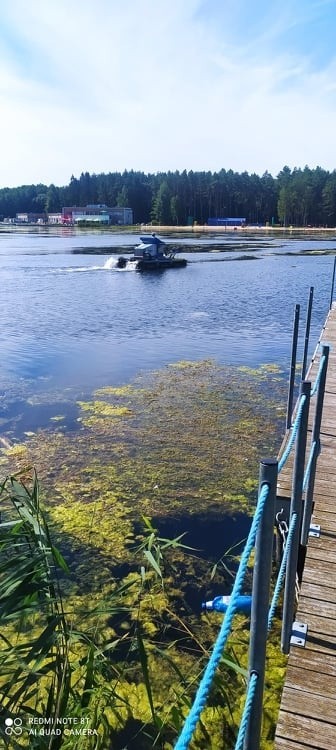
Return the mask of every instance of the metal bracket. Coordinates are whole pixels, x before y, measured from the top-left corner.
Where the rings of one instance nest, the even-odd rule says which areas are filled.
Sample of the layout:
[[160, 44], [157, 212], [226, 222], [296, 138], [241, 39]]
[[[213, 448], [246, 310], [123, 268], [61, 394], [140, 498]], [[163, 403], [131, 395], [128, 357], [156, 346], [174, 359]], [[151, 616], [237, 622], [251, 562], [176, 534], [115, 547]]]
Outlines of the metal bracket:
[[294, 621], [292, 629], [292, 633], [290, 641], [290, 645], [293, 645], [301, 647], [305, 647], [308, 628], [308, 624], [297, 621]]
[[311, 523], [308, 536], [311, 537], [320, 537], [320, 533], [321, 529], [320, 525]]

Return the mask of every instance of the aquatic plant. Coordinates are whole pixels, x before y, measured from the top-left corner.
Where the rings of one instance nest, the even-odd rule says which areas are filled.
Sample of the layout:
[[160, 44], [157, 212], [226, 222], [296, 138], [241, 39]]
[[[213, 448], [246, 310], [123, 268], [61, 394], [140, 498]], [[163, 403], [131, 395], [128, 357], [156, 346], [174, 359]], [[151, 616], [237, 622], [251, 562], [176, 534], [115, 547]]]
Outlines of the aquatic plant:
[[[98, 389], [89, 401], [78, 401], [78, 430], [68, 433], [55, 421], [51, 430], [30, 434], [25, 442], [6, 449], [2, 458], [4, 472], [22, 469], [23, 491], [17, 479], [6, 482], [2, 489], [19, 513], [14, 494], [22, 495], [31, 515], [29, 530], [45, 529], [43, 538], [47, 543], [43, 559], [51, 576], [42, 599], [39, 593], [33, 610], [21, 621], [20, 610], [6, 626], [6, 635], [11, 650], [16, 642], [24, 649], [19, 657], [27, 660], [27, 627], [38, 644], [45, 631], [58, 659], [67, 658], [67, 694], [63, 709], [88, 718], [98, 731], [97, 747], [127, 747], [131, 750], [159, 747], [169, 750], [181, 725], [218, 626], [218, 618], [194, 613], [208, 588], [227, 586], [239, 548], [224, 554], [233, 541], [225, 537], [225, 522], [219, 551], [214, 547], [212, 538], [202, 535], [203, 558], [193, 548], [191, 530], [197, 518], [202, 529], [213, 518], [213, 529], [229, 515], [249, 513], [254, 504], [259, 458], [276, 450], [284, 401], [281, 376], [275, 368], [259, 368], [254, 372], [222, 367], [211, 361], [183, 362], [137, 378], [131, 385]], [[239, 718], [246, 663], [247, 623], [242, 620], [235, 631], [224, 662], [193, 742], [193, 750], [209, 747], [224, 748], [232, 744]], [[7, 688], [8, 711], [22, 706], [39, 716], [51, 700], [50, 716], [56, 708], [57, 681], [52, 682], [53, 661], [46, 651], [38, 652], [39, 666], [31, 671], [40, 690], [15, 705], [13, 686]], [[38, 491], [38, 525], [32, 509], [37, 496], [35, 479], [31, 484], [31, 465], [36, 466], [42, 484]], [[27, 534], [26, 522], [6, 532], [5, 557], [15, 534]], [[56, 607], [55, 638], [47, 629], [49, 606]], [[65, 747], [92, 747], [72, 738]], [[22, 551], [34, 548], [36, 541], [20, 541]], [[24, 678], [30, 680], [31, 662], [25, 662]], [[59, 590], [52, 579], [58, 568], [57, 582], [62, 584]], [[173, 528], [171, 537], [160, 529]], [[37, 534], [37, 553], [42, 536]], [[64, 577], [68, 565], [72, 575]]]
[[[2, 738], [6, 747], [62, 748], [107, 748], [112, 738], [127, 730], [131, 747], [145, 747], [149, 737], [153, 747], [171, 747], [169, 740], [183, 719], [190, 692], [208, 652], [191, 626], [173, 611], [173, 597], [177, 593], [171, 585], [171, 563], [166, 560], [167, 550], [180, 552], [186, 548], [180, 539], [161, 539], [148, 518], [144, 519], [144, 540], [137, 549], [143, 564], [139, 573], [128, 575], [120, 585], [115, 583], [85, 604], [76, 596], [65, 596], [66, 585], [63, 579], [70, 571], [61, 553], [54, 545], [41, 503], [37, 479], [34, 472], [29, 486], [13, 476], [2, 483], [0, 494], [5, 516], [14, 519], [2, 526], [0, 552], [0, 615], [3, 646], [0, 659], [0, 690], [2, 719], [21, 717], [23, 730], [21, 737], [8, 738], [1, 723]], [[215, 687], [216, 712], [227, 717], [229, 689], [218, 681]], [[246, 673], [237, 663], [235, 656], [227, 654], [224, 659], [227, 668], [238, 678]], [[76, 736], [64, 731], [70, 717], [74, 726], [84, 727], [91, 732]], [[208, 730], [202, 721], [199, 734], [201, 746]], [[211, 625], [205, 621], [203, 630], [210, 640]], [[134, 721], [142, 725], [132, 740]]]

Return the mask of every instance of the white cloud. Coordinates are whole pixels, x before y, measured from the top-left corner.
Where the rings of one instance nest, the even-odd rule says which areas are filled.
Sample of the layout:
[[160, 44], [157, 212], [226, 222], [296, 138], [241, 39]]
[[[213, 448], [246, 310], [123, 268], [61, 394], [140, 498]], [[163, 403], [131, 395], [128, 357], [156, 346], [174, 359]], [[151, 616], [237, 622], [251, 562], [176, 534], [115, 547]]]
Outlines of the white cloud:
[[[14, 61], [13, 52], [0, 55], [0, 136], [2, 147], [0, 186], [36, 182], [66, 184], [72, 173], [140, 169], [147, 172], [171, 169], [230, 169], [277, 173], [284, 164], [303, 166], [307, 163], [333, 169], [333, 144], [335, 128], [335, 65], [333, 61], [319, 73], [312, 72], [311, 61], [302, 56], [267, 52], [265, 24], [260, 24], [260, 43], [232, 45], [229, 20], [224, 25], [222, 12], [218, 17], [218, 27], [207, 21], [204, 3], [192, 0], [124, 0], [123, 4], [106, 0], [67, 3], [62, 0], [55, 5], [36, 0], [26, 4], [21, 0], [4, 2], [6, 28], [19, 37], [22, 54]], [[278, 29], [293, 22], [285, 16], [278, 16]], [[31, 56], [26, 62], [22, 51], [28, 48]]]

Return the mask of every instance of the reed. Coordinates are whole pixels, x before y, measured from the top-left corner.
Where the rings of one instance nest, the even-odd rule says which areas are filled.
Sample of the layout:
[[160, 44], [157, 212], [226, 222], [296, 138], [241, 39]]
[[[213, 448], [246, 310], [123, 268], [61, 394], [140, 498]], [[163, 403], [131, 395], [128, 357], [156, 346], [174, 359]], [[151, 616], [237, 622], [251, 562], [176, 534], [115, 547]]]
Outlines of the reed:
[[[8, 477], [0, 486], [0, 501], [5, 520], [0, 525], [0, 605], [1, 643], [0, 667], [1, 737], [5, 748], [32, 748], [36, 750], [103, 750], [126, 746], [132, 749], [171, 748], [182, 725], [196, 685], [208, 657], [213, 635], [213, 627], [205, 621], [202, 639], [174, 608], [173, 565], [169, 553], [181, 555], [189, 551], [181, 537], [170, 539], [160, 537], [148, 518], [143, 518], [143, 533], [136, 554], [142, 562], [139, 572], [127, 576], [110, 591], [107, 601], [97, 597], [97, 605], [86, 612], [83, 606], [75, 611], [69, 604], [70, 571], [62, 553], [54, 544], [45, 512], [41, 507], [39, 483], [34, 470], [30, 475]], [[224, 670], [230, 669], [231, 678], [223, 680], [218, 675], [215, 681], [212, 707], [206, 710], [193, 746], [201, 749], [208, 740], [210, 728], [221, 736], [224, 714], [232, 718], [231, 726], [226, 722], [229, 743], [234, 739], [237, 709], [235, 705], [237, 684], [245, 681], [246, 674], [233, 649], [223, 657]], [[22, 719], [22, 735], [6, 734], [5, 719], [14, 719]], [[75, 726], [85, 727], [85, 733], [77, 736], [63, 732], [69, 717]], [[107, 627], [107, 621], [119, 622], [119, 635]]]

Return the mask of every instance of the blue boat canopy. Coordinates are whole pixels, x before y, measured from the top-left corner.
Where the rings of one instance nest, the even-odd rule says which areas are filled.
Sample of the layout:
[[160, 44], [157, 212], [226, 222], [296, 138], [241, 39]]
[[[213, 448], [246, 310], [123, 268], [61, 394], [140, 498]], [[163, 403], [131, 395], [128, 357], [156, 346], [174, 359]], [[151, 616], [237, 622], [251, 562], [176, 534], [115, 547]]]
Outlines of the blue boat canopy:
[[141, 236], [140, 235], [140, 239], [143, 244], [145, 244], [149, 245], [149, 244], [158, 246], [166, 244], [163, 241], [154, 234], [151, 235]]

